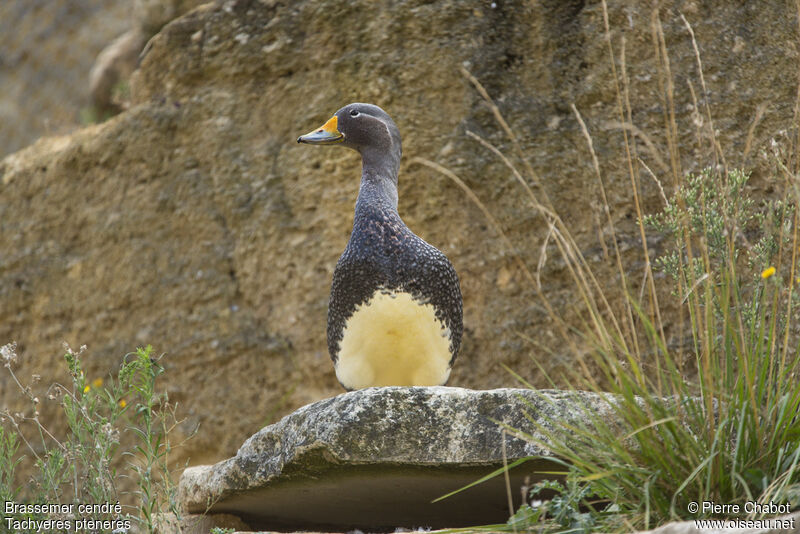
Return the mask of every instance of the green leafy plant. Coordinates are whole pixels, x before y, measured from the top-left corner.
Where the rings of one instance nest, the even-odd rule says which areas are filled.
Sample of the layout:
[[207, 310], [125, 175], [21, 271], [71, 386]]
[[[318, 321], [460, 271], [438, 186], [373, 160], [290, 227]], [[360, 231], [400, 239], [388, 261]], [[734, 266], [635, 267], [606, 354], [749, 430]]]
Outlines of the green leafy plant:
[[[777, 275], [775, 280], [787, 280], [772, 265], [787, 251], [791, 251], [793, 221], [795, 214], [795, 203], [784, 199], [768, 201], [758, 207], [746, 190], [749, 175], [736, 168], [724, 175], [706, 168], [702, 173], [688, 176], [685, 183], [677, 188], [673, 200], [667, 204], [662, 212], [644, 217], [645, 225], [668, 236], [673, 249], [656, 258], [655, 266], [675, 282], [673, 296], [684, 299], [701, 284], [714, 285], [727, 290], [711, 291], [711, 304], [716, 321], [724, 321], [728, 311], [725, 307], [735, 306], [746, 327], [751, 330], [758, 329], [763, 303], [760, 297], [766, 288], [759, 281]], [[781, 312], [775, 325], [778, 338], [783, 333], [789, 317]], [[773, 285], [770, 289], [777, 291], [784, 302], [790, 292]]]
[[[31, 411], [12, 413], [6, 409], [0, 416], [0, 498], [10, 501], [74, 504], [98, 504], [125, 501], [125, 513], [106, 509], [93, 511], [91, 519], [99, 521], [138, 522], [147, 532], [156, 529], [161, 515], [171, 513], [180, 518], [169, 460], [173, 447], [168, 436], [177, 424], [176, 408], [157, 387], [157, 380], [164, 370], [148, 345], [126, 356], [116, 377], [87, 379], [80, 360], [85, 348], [75, 351], [65, 345], [65, 360], [71, 379], [70, 387], [55, 383], [44, 392], [47, 399], [60, 405], [67, 424], [65, 436], [57, 436], [49, 431], [39, 419], [40, 398], [33, 392], [39, 377], [34, 376], [32, 385], [23, 385], [13, 370], [17, 359], [16, 346], [12, 343], [0, 348], [5, 368], [29, 402]], [[19, 451], [20, 443], [25, 445], [23, 451], [31, 456], [33, 473], [30, 484], [20, 486], [14, 471], [27, 457]], [[11, 516], [16, 519], [70, 519], [57, 514], [24, 510]], [[135, 497], [139, 504], [131, 509], [131, 499], [118, 489], [122, 477], [128, 477], [136, 483]]]
[[7, 431], [0, 425], [0, 498], [3, 502], [14, 501], [19, 490], [14, 490], [14, 475], [16, 466], [20, 461], [15, 457], [19, 446], [16, 434]]
[[138, 425], [128, 427], [138, 439], [133, 451], [126, 451], [126, 455], [131, 459], [130, 466], [136, 476], [140, 501], [140, 516], [150, 530], [157, 521], [156, 515], [168, 511], [180, 519], [180, 512], [177, 500], [177, 488], [172, 482], [169, 460], [169, 454], [173, 451], [168, 436], [177, 423], [174, 405], [170, 405], [166, 393], [158, 393], [156, 389], [156, 380], [164, 372], [164, 368], [152, 356], [152, 347], [148, 345], [145, 349], [138, 349], [131, 359], [122, 367], [119, 376], [120, 382], [126, 384], [137, 401], [135, 411]]
[[551, 480], [544, 480], [537, 483], [530, 489], [529, 494], [530, 501], [521, 505], [515, 514], [508, 520], [508, 526], [515, 530], [527, 531], [536, 528], [540, 528], [544, 525], [549, 525], [551, 529], [579, 534], [593, 532], [596, 527], [596, 516], [587, 510], [595, 510], [595, 503], [590, 500], [597, 497], [591, 486], [580, 481], [575, 470], [570, 470], [565, 481]]

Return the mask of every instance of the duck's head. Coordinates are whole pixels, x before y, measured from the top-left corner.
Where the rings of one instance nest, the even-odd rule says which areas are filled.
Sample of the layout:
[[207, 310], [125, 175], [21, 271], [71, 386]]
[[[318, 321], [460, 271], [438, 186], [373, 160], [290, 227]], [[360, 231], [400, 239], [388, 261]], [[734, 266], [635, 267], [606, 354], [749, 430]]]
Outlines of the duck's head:
[[352, 103], [338, 110], [325, 124], [309, 133], [298, 137], [297, 142], [311, 144], [340, 144], [358, 151], [365, 162], [384, 160], [398, 166], [401, 154], [401, 140], [398, 128], [388, 114], [379, 107], [371, 104], [359, 103]]

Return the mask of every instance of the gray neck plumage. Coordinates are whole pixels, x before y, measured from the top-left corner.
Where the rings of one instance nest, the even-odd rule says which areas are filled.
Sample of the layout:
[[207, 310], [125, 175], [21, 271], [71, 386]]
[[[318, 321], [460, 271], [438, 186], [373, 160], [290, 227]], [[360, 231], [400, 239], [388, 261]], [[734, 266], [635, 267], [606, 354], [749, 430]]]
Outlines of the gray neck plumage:
[[378, 152], [362, 151], [362, 175], [358, 198], [356, 205], [356, 212], [365, 209], [369, 206], [382, 208], [397, 213], [398, 202], [397, 179], [399, 170], [400, 156], [399, 150], [395, 150], [390, 153], [385, 152]]

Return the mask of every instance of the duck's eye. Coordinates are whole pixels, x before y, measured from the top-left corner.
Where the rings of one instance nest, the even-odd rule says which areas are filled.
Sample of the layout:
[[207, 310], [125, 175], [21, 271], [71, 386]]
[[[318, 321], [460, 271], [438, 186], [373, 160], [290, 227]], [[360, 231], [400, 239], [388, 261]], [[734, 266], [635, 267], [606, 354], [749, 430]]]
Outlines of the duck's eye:
[[360, 114], [359, 111], [354, 109], [355, 110], [351, 110], [350, 114], [352, 117], [356, 117]]

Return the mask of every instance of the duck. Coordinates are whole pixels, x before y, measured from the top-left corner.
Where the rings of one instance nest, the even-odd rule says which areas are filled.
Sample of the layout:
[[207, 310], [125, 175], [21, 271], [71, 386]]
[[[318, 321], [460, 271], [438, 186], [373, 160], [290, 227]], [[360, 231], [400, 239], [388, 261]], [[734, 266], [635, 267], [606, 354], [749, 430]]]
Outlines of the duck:
[[347, 391], [371, 387], [402, 386], [435, 386], [447, 383], [461, 344], [463, 329], [462, 295], [456, 270], [444, 254], [411, 231], [398, 214], [398, 176], [402, 153], [400, 132], [392, 118], [376, 104], [352, 103], [341, 108], [319, 128], [297, 138], [298, 143], [313, 145], [336, 145], [355, 150], [361, 156], [361, 177], [350, 237], [333, 273], [327, 318], [327, 344], [338, 381]]

